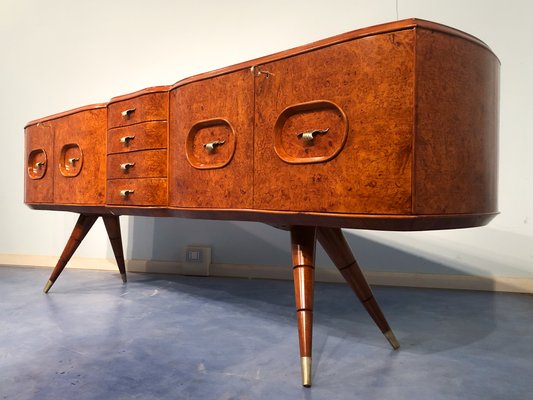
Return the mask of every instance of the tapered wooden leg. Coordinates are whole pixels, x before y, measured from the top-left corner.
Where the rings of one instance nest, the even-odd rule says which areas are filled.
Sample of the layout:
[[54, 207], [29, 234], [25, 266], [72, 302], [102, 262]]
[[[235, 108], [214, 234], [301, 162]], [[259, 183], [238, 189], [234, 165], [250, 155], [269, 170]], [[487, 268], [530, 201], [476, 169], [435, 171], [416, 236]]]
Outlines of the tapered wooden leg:
[[311, 387], [312, 361], [312, 339], [313, 315], [314, 266], [316, 237], [316, 227], [293, 226], [291, 229], [291, 246], [295, 292], [296, 305], [299, 339], [300, 354], [302, 378], [302, 383], [304, 387]]
[[50, 289], [63, 270], [75, 251], [78, 247], [97, 219], [99, 215], [85, 214], [80, 214], [80, 215], [71, 235], [49, 279], [44, 288], [44, 293], [48, 293]]
[[317, 229], [317, 236], [320, 243], [341, 273], [381, 331], [395, 350], [399, 348], [400, 346], [373, 295], [372, 291], [360, 269], [348, 245], [340, 228], [327, 228], [321, 227]]
[[119, 216], [111, 215], [103, 215], [102, 218], [104, 222], [111, 244], [115, 257], [123, 282], [127, 283], [127, 278], [121, 237], [121, 233], [119, 220]]

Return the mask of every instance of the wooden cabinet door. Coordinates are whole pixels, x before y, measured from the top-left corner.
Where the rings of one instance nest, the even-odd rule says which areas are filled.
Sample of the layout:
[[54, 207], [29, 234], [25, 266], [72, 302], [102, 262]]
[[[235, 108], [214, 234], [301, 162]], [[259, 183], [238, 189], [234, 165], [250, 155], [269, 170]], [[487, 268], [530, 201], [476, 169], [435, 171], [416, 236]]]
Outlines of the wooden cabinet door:
[[170, 96], [169, 155], [169, 205], [177, 207], [220, 208], [252, 208], [253, 152], [253, 113], [254, 90], [253, 75], [250, 70], [244, 70], [195, 82], [174, 89]]
[[100, 108], [76, 113], [54, 120], [55, 134], [54, 154], [56, 166], [54, 170], [54, 202], [60, 204], [85, 204], [99, 205], [105, 203], [106, 167], [106, 108]]
[[54, 140], [54, 132], [51, 124], [47, 122], [29, 126], [25, 130], [25, 203], [53, 203], [53, 194], [54, 156], [53, 146]]
[[414, 30], [407, 30], [394, 33], [377, 35], [338, 44], [256, 67], [255, 75], [254, 208], [260, 209], [349, 213], [403, 214], [411, 212], [411, 198], [414, 84]]

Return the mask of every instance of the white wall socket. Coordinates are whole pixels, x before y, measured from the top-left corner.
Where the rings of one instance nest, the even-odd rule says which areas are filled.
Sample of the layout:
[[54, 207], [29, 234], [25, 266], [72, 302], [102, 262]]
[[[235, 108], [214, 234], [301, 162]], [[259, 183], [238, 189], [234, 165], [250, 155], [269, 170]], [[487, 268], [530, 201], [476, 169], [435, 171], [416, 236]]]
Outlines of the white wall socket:
[[203, 276], [209, 276], [209, 270], [211, 262], [211, 248], [203, 246], [186, 246], [184, 252], [185, 250], [184, 261], [182, 267], [182, 275]]

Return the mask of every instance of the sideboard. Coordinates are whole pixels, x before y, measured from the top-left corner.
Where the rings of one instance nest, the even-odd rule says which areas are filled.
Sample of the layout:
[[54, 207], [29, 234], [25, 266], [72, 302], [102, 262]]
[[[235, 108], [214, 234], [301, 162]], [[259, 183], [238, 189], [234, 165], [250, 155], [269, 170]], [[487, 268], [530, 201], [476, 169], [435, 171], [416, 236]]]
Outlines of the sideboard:
[[290, 230], [303, 386], [311, 386], [313, 295], [315, 245], [318, 240], [394, 349], [400, 347], [347, 243], [340, 228], [391, 230], [429, 230], [485, 226], [497, 213], [498, 108], [499, 104], [499, 60], [483, 42], [461, 31], [420, 19], [409, 19], [361, 29], [276, 54], [184, 79], [171, 86], [153, 87], [110, 99], [107, 103], [86, 106], [29, 122], [25, 128], [25, 201], [31, 208], [76, 212], [80, 216], [62, 254], [43, 291], [48, 292], [95, 221], [102, 216], [124, 283], [126, 276], [119, 221], [119, 215], [132, 215], [254, 221]]

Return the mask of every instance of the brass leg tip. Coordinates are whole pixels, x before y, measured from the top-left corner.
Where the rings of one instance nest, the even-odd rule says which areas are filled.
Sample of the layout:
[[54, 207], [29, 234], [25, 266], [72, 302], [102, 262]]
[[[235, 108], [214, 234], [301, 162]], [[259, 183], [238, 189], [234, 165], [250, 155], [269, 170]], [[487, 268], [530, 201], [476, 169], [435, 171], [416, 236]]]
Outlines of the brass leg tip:
[[50, 280], [48, 280], [43, 290], [44, 293], [48, 293], [48, 292], [54, 283]]
[[127, 277], [126, 273], [122, 274], [121, 275], [123, 283], [127, 283]]
[[390, 329], [389, 331], [385, 332], [384, 335], [387, 339], [395, 351], [396, 350], [400, 347], [400, 345], [394, 334]]
[[305, 387], [311, 387], [311, 382], [312, 362], [312, 358], [310, 357], [301, 357], [301, 367], [302, 381], [302, 385]]

